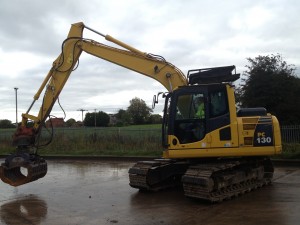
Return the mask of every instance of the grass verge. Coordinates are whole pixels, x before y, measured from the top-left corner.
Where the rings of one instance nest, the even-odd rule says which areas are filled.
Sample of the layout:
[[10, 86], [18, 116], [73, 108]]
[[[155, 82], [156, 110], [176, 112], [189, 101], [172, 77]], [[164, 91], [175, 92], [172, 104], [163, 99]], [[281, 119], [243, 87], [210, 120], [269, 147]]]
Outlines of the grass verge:
[[[134, 126], [118, 128], [85, 128], [69, 129], [71, 128], [56, 129], [55, 131], [53, 140], [50, 145], [40, 149], [38, 153], [41, 155], [49, 155], [58, 156], [62, 155], [73, 156], [80, 156], [84, 155], [89, 156], [140, 156], [161, 157], [163, 149], [161, 145], [161, 133], [160, 126], [154, 125], [143, 125], [141, 126]], [[283, 153], [280, 155], [272, 157], [278, 159], [300, 159], [300, 143], [283, 143]], [[5, 135], [2, 131], [0, 138], [0, 154], [5, 155], [15, 151], [15, 149], [11, 145], [13, 130], [11, 130]], [[42, 138], [45, 143], [49, 138], [49, 134], [43, 134]]]

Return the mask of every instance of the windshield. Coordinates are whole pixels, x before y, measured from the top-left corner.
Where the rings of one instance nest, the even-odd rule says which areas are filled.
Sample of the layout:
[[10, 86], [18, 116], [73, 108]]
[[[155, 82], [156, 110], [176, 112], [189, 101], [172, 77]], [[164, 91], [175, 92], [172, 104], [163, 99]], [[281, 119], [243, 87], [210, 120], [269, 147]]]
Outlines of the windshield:
[[196, 118], [200, 119], [204, 119], [205, 116], [204, 111], [204, 94], [202, 93], [198, 93], [196, 94], [186, 94], [179, 96], [178, 97], [176, 107], [176, 120], [187, 119], [192, 119]]

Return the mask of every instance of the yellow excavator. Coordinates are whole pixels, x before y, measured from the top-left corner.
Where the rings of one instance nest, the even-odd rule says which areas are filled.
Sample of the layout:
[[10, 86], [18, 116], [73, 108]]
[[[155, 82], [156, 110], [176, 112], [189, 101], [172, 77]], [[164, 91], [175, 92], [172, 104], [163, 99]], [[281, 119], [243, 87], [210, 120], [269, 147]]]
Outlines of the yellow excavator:
[[[179, 69], [160, 56], [143, 52], [108, 35], [104, 35], [80, 22], [72, 25], [67, 38], [63, 41], [61, 53], [55, 61], [34, 97], [33, 101], [26, 113], [22, 114], [22, 120], [13, 137], [13, 143], [16, 147], [16, 152], [10, 154], [0, 166], [0, 177], [3, 182], [13, 186], [19, 186], [36, 180], [45, 176], [47, 172], [47, 162], [37, 152], [40, 146], [40, 137], [42, 128], [71, 73], [76, 67], [82, 51], [139, 73], [154, 79], [161, 83], [168, 91], [153, 97], [156, 104], [160, 95], [165, 98], [164, 113], [162, 127], [162, 142], [164, 148], [162, 158], [149, 161], [141, 161], [134, 164], [129, 170], [129, 182], [130, 186], [141, 190], [156, 191], [180, 185], [183, 189], [185, 196], [216, 202], [228, 199], [271, 182], [274, 170], [270, 157], [281, 153], [282, 149], [279, 123], [275, 116], [270, 115], [264, 108], [246, 108], [237, 110], [232, 82], [240, 78], [234, 66], [227, 66], [189, 70], [186, 77]], [[90, 30], [122, 48], [116, 48], [83, 37], [84, 29]], [[31, 115], [30, 111], [44, 90], [44, 96], [37, 116]], [[21, 171], [25, 169], [27, 173]]]

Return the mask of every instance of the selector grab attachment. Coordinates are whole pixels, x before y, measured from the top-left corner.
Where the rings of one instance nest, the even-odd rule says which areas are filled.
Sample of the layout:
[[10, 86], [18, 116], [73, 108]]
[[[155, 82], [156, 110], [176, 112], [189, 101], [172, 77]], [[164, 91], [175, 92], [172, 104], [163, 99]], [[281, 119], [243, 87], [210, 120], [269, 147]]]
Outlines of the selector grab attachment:
[[36, 180], [41, 178], [45, 176], [47, 172], [47, 162], [42, 158], [37, 155], [33, 154], [25, 153], [19, 154], [13, 154], [9, 156], [5, 159], [5, 162], [1, 164], [0, 169], [0, 177], [3, 182], [8, 184], [12, 186], [19, 186]]

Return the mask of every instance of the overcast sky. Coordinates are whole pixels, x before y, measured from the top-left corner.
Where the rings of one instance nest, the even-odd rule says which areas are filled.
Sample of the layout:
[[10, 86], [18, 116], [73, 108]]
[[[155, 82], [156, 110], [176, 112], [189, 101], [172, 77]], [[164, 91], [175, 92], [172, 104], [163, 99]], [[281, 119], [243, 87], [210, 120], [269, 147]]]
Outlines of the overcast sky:
[[[49, 1], [35, 0], [0, 0], [0, 101], [1, 105], [0, 119], [8, 119], [15, 123], [15, 94], [14, 87], [18, 87], [18, 120], [21, 121], [21, 113], [26, 112], [33, 99], [34, 95], [51, 67], [52, 63], [61, 52], [61, 44], [66, 37], [72, 23], [83, 22], [88, 26], [102, 33], [110, 35], [142, 51], [160, 55], [186, 73], [190, 69], [229, 65], [236, 65], [238, 73], [244, 73], [247, 62], [246, 58], [280, 53], [285, 61], [289, 64], [294, 64], [299, 70], [300, 62], [300, 2], [295, 0], [267, 0], [263, 1], [243, 0], [216, 0], [212, 1], [198, 0], [106, 0], [53, 0]], [[83, 53], [80, 62], [79, 68], [72, 74], [60, 96], [60, 102], [67, 115], [66, 119], [73, 118], [81, 121], [81, 112], [76, 110], [83, 108], [91, 112], [95, 109], [109, 113], [115, 113], [120, 109], [127, 109], [130, 99], [137, 97], [142, 99], [151, 107], [153, 95], [160, 91], [165, 91], [164, 87], [152, 79]], [[90, 37], [105, 44], [110, 44], [101, 37], [84, 32], [84, 37]], [[63, 112], [56, 104], [51, 114], [58, 117], [63, 117]], [[36, 115], [41, 103], [38, 101], [30, 114]], [[161, 113], [163, 100], [154, 112]]]

